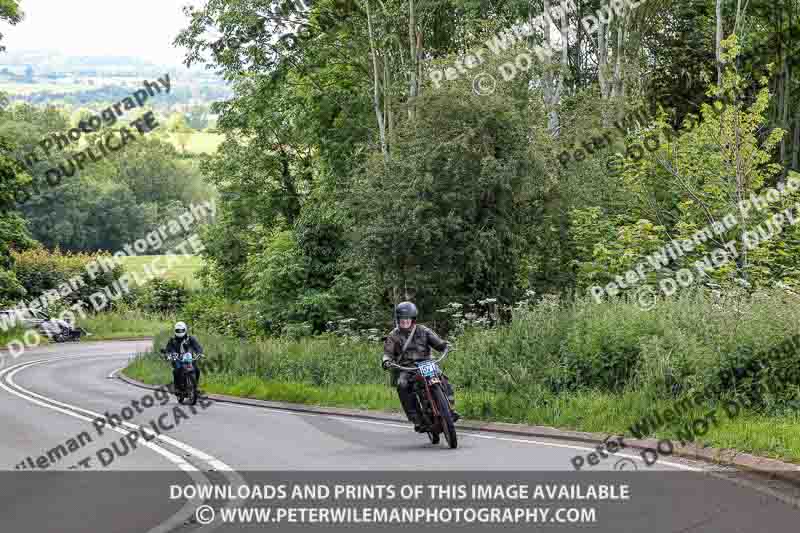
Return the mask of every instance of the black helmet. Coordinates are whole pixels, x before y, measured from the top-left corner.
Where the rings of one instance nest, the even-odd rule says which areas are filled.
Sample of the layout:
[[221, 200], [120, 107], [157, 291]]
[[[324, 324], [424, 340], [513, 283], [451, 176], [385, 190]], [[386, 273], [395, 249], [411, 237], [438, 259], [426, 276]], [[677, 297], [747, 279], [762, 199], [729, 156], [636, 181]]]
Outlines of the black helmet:
[[397, 305], [396, 310], [396, 317], [398, 320], [403, 319], [416, 319], [417, 315], [417, 308], [413, 303], [405, 301]]

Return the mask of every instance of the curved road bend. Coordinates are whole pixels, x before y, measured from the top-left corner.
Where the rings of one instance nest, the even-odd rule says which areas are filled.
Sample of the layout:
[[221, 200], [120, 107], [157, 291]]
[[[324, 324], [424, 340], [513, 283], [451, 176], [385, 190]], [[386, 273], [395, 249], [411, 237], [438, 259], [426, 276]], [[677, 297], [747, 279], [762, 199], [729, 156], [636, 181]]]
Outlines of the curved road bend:
[[[594, 449], [585, 444], [476, 432], [459, 432], [459, 449], [431, 445], [406, 424], [305, 414], [215, 402], [176, 413], [174, 396], [162, 406], [163, 397], [111, 377], [132, 355], [149, 347], [151, 341], [113, 341], [49, 346], [29, 351], [15, 360], [6, 356], [0, 367], [0, 477], [0, 531], [94, 531], [147, 532], [188, 531], [239, 531], [214, 524], [204, 527], [192, 520], [200, 500], [169, 499], [169, 484], [260, 484], [288, 479], [289, 471], [333, 471], [314, 480], [336, 481], [381, 471], [401, 481], [409, 471], [434, 473], [436, 481], [492, 479], [499, 481], [502, 475], [532, 482], [623, 482], [622, 476], [639, 480], [631, 500], [617, 503], [616, 512], [599, 518], [594, 531], [795, 531], [800, 513], [794, 506], [792, 490], [782, 486], [768, 487], [730, 469], [714, 468], [720, 475], [708, 476], [706, 465], [673, 459], [646, 468], [635, 452], [613, 457], [575, 474], [569, 459]], [[124, 407], [135, 415], [124, 426], [96, 428], [92, 420], [104, 414], [120, 414]], [[151, 440], [130, 442], [129, 432], [143, 426]], [[215, 502], [215, 507], [244, 505], [240, 500]], [[583, 529], [590, 526], [556, 525], [561, 531]], [[168, 429], [155, 439], [157, 419]], [[88, 469], [78, 466], [88, 457]], [[30, 468], [39, 460], [45, 468]], [[487, 525], [474, 525], [475, 530], [485, 530]], [[98, 454], [109, 464], [101, 465]]]

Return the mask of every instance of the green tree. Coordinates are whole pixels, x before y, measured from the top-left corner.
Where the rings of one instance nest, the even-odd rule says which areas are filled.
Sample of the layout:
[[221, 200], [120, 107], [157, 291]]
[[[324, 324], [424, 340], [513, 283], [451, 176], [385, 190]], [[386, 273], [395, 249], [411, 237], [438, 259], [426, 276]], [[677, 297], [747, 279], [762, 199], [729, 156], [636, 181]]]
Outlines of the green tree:
[[[11, 251], [16, 250], [21, 251], [34, 247], [36, 243], [29, 235], [26, 222], [16, 210], [16, 199], [20, 191], [31, 181], [31, 177], [13, 156], [16, 147], [0, 132], [0, 305], [5, 305], [24, 295], [25, 291], [17, 279], [13, 270], [14, 263]], [[0, 108], [0, 124], [4, 123], [7, 117], [7, 111]], [[4, 99], [5, 95], [0, 95], [0, 99]]]
[[[12, 25], [18, 24], [23, 19], [23, 14], [19, 7], [19, 0], [0, 0], [0, 19], [5, 21]], [[5, 46], [0, 44], [0, 53], [6, 50]], [[2, 34], [0, 34], [0, 39], [2, 39]]]
[[193, 132], [186, 120], [186, 116], [181, 113], [173, 113], [169, 118], [167, 124], [167, 131], [174, 135], [183, 153], [186, 153], [186, 147], [190, 141]]

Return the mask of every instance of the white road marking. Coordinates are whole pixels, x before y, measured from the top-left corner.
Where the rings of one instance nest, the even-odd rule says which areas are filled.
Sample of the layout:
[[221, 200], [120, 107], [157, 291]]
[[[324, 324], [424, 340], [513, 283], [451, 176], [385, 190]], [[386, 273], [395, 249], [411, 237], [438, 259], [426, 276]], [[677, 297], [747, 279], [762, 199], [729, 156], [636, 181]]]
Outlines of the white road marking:
[[[270, 413], [275, 414], [314, 416], [355, 423], [370, 424], [407, 429], [409, 425], [405, 424], [361, 419], [337, 415], [331, 415], [315, 413], [306, 413], [261, 407]], [[589, 451], [595, 451], [597, 448], [519, 438], [512, 438], [468, 432], [463, 434], [473, 437], [526, 444], [564, 448]], [[14, 374], [21, 369], [20, 366], [31, 366], [54, 360], [55, 359], [34, 361], [30, 364], [16, 365], [0, 372], [0, 387], [27, 400], [81, 419], [90, 420], [79, 415], [39, 402], [16, 393], [3, 385], [2, 380], [3, 375], [14, 369]], [[773, 490], [758, 486], [742, 480], [726, 478], [722, 478], [740, 485], [749, 487], [756, 491], [768, 494], [787, 503], [800, 507], [799, 501], [793, 498], [788, 500], [782, 495]], [[217, 460], [211, 456], [166, 436], [165, 441], [181, 449], [191, 450], [208, 462]], [[702, 472], [719, 477], [711, 471], [666, 461], [658, 461], [662, 464], [684, 470]], [[12, 385], [28, 393], [49, 401], [90, 413], [90, 411], [56, 401], [28, 391], [12, 381]], [[169, 530], [165, 523], [148, 533], [162, 533]], [[226, 469], [244, 485], [244, 480], [229, 467], [225, 466], [222, 470]], [[613, 454], [617, 456], [643, 461], [639, 456], [624, 454]], [[213, 523], [198, 530], [199, 531], [209, 531], [217, 528]], [[233, 502], [230, 507], [241, 505], [241, 502]], [[182, 510], [190, 506], [193, 500], [187, 503]], [[72, 359], [77, 357], [63, 357], [57, 359]], [[135, 428], [140, 426], [124, 423]], [[225, 474], [230, 481], [229, 474]], [[220, 466], [225, 465], [220, 461]], [[232, 404], [241, 406], [243, 404]], [[174, 517], [169, 522], [174, 521]], [[194, 507], [191, 507], [193, 513]]]
[[[0, 378], [6, 376], [11, 385], [33, 397], [48, 401], [52, 403], [45, 403], [20, 393], [8, 386], [0, 379], [0, 387], [12, 394], [33, 403], [88, 422], [93, 422], [95, 418], [104, 418], [103, 415], [94, 413], [60, 402], [42, 396], [27, 390], [15, 383], [12, 378], [18, 372], [28, 367], [46, 362], [49, 360], [37, 360], [39, 361], [28, 362], [15, 365], [6, 369], [0, 373]], [[195, 467], [188, 463], [178, 456], [168, 451], [149, 442], [145, 441], [140, 443], [152, 449], [186, 472], [197, 471]], [[91, 414], [95, 415], [93, 419], [62, 408], [53, 406], [58, 405]], [[107, 426], [111, 429], [123, 435], [129, 434], [130, 432], [111, 426]]]
[[[289, 415], [314, 416], [345, 421], [364, 424], [370, 424], [408, 429], [410, 425], [406, 424], [361, 419], [345, 416], [316, 413], [307, 413], [260, 406], [251, 406], [269, 410], [269, 413]], [[557, 443], [528, 439], [489, 435], [481, 433], [467, 432], [457, 432], [461, 435], [467, 435], [471, 437], [527, 444], [596, 452], [597, 448], [593, 447]], [[659, 459], [657, 463], [683, 470], [700, 472], [704, 472], [704, 469], [663, 460]], [[644, 462], [643, 457], [634, 455], [617, 453], [613, 457], [625, 457]]]
[[[26, 389], [13, 381], [14, 375], [27, 368], [50, 362], [68, 359], [95, 359], [99, 356], [82, 357], [76, 356], [68, 356], [49, 359], [43, 359], [18, 364], [0, 371], [0, 388], [27, 401], [81, 420], [92, 422], [97, 418], [104, 418], [103, 415], [74, 405], [52, 399]], [[235, 470], [223, 462], [178, 440], [162, 435], [155, 435], [155, 439], [170, 444], [207, 463], [213, 468], [224, 472], [231, 485], [243, 485], [246, 481]], [[152, 442], [143, 441], [142, 444], [160, 454], [191, 476], [194, 481], [201, 485], [207, 485], [211, 482], [195, 467], [180, 457]], [[203, 500], [199, 498], [189, 499], [176, 515], [151, 530], [147, 533], [165, 533], [193, 516], [196, 509]], [[143, 427], [122, 420], [122, 425], [133, 430], [146, 431]], [[197, 531], [211, 531], [222, 525], [211, 523]], [[131, 432], [112, 426], [106, 426], [124, 436]], [[235, 500], [228, 507], [238, 506], [243, 503]], [[89, 418], [74, 411], [91, 415], [95, 418]], [[4, 378], [8, 384], [4, 383]]]

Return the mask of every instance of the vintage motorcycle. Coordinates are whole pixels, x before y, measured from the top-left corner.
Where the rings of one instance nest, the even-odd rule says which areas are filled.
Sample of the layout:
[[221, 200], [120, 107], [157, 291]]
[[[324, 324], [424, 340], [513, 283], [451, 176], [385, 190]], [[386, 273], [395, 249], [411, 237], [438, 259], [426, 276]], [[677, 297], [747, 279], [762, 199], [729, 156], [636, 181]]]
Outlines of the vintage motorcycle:
[[176, 388], [175, 393], [179, 403], [183, 404], [185, 400], [190, 405], [196, 405], [198, 397], [197, 385], [195, 375], [194, 362], [201, 356], [198, 354], [193, 354], [189, 352], [182, 354], [168, 353], [163, 348], [161, 352], [166, 360], [173, 364], [179, 366], [179, 380], [176, 384]]
[[403, 367], [391, 361], [389, 365], [396, 368], [415, 372], [414, 385], [414, 393], [417, 401], [418, 411], [422, 417], [424, 426], [431, 443], [436, 444], [440, 443], [440, 434], [444, 434], [449, 447], [453, 449], [457, 447], [457, 436], [449, 401], [445, 389], [443, 381], [443, 374], [438, 365], [447, 355], [449, 351], [449, 346], [439, 359], [415, 362], [415, 367]]

